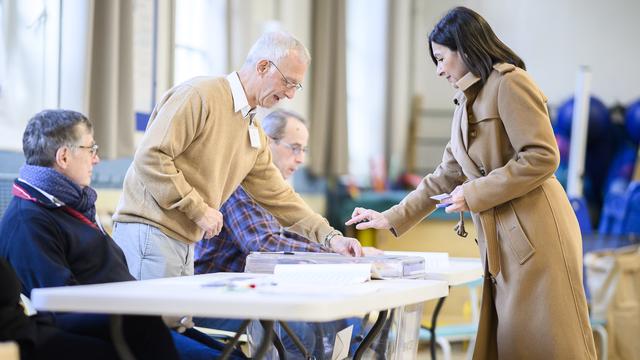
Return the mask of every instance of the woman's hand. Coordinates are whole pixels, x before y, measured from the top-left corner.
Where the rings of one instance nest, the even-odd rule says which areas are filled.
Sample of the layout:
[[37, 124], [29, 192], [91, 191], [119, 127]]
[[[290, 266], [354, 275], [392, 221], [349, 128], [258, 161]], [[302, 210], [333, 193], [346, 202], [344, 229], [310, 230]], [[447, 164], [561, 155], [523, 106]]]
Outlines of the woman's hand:
[[446, 200], [452, 204], [445, 208], [446, 213], [452, 213], [456, 212], [469, 211], [468, 205], [464, 196], [463, 187], [459, 184], [450, 194], [450, 198]]
[[381, 229], [390, 229], [391, 227], [388, 221], [383, 214], [373, 210], [361, 208], [357, 207], [359, 208], [355, 208], [352, 214], [352, 218], [344, 224], [349, 225], [356, 224], [356, 229], [361, 230], [370, 228]]

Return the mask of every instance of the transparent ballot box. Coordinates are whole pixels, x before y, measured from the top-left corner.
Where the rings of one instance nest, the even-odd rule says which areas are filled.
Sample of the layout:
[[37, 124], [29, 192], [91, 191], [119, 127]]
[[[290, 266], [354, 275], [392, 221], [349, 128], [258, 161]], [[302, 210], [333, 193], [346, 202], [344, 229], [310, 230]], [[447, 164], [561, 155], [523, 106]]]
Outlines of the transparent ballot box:
[[[386, 359], [409, 360], [416, 359], [423, 305], [419, 303], [368, 314], [364, 317], [356, 317], [327, 322], [275, 322], [273, 329], [272, 344], [267, 351], [265, 359], [280, 359], [283, 353], [287, 359], [338, 359], [353, 358], [357, 350], [363, 359]], [[251, 253], [247, 258], [245, 272], [262, 273], [273, 273], [277, 264], [331, 264], [354, 263], [372, 263], [372, 278], [388, 279], [393, 278], [404, 278], [421, 279], [425, 276], [424, 258], [420, 257], [396, 255], [386, 255], [355, 258], [329, 253], [312, 253], [297, 252], [293, 253]], [[255, 353], [265, 333], [263, 323], [259, 321], [252, 321], [247, 332], [251, 357]]]

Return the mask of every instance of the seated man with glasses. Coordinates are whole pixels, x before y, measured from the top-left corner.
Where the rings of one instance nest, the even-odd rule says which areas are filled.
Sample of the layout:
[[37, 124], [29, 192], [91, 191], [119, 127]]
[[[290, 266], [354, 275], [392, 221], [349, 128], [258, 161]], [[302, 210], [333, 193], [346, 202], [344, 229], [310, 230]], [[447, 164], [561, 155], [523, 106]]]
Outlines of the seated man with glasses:
[[[0, 258], [6, 259], [19, 278], [21, 290], [27, 296], [33, 288], [104, 283], [135, 280], [128, 270], [124, 253], [102, 227], [96, 217], [97, 192], [90, 186], [93, 168], [100, 160], [97, 153], [98, 147], [94, 141], [92, 123], [81, 113], [65, 110], [45, 110], [35, 115], [28, 123], [23, 136], [23, 150], [26, 162], [13, 186], [13, 196], [0, 223]], [[220, 354], [222, 345], [191, 328], [182, 334], [169, 330], [159, 316], [123, 316], [123, 335], [136, 359], [209, 359]], [[108, 315], [45, 312], [36, 314], [37, 319], [25, 321], [34, 323], [47, 322], [60, 336], [70, 333], [108, 347], [109, 353], [96, 346], [94, 355], [88, 356], [85, 351], [77, 351], [74, 344], [48, 355], [61, 358], [103, 358], [114, 351], [112, 347]], [[23, 337], [18, 333], [8, 339], [19, 341], [21, 351], [47, 357], [39, 351], [50, 345], [46, 333]], [[9, 294], [10, 310], [15, 317], [15, 294]], [[26, 324], [27, 331], [39, 331], [37, 326]], [[236, 352], [234, 358], [245, 358]], [[15, 291], [7, 284], [7, 291]], [[3, 334], [0, 340], [7, 339]]]

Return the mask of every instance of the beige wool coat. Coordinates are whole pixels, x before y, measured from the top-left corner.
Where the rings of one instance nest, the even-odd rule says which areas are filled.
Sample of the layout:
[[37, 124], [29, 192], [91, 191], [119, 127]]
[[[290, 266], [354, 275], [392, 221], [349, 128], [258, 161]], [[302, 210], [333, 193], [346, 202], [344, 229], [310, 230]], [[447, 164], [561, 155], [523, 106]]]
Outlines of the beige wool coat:
[[554, 175], [559, 163], [559, 154], [546, 106], [546, 98], [525, 71], [509, 64], [496, 64], [484, 85], [479, 78], [470, 73], [458, 81], [451, 136], [438, 169], [424, 178], [417, 190], [413, 191], [399, 204], [384, 212], [397, 236], [403, 234], [435, 209], [435, 202], [430, 196], [451, 191], [461, 183], [478, 235], [478, 244], [486, 275], [474, 359], [596, 359], [582, 279], [582, 247], [579, 226], [566, 194]]

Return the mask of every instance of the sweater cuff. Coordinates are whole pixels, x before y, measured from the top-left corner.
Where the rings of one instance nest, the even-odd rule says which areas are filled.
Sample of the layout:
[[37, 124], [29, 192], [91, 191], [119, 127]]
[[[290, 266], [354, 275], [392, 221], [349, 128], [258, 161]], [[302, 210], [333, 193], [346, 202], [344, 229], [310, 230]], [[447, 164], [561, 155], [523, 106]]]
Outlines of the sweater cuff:
[[183, 211], [185, 214], [191, 221], [196, 222], [202, 218], [207, 210], [208, 206], [197, 192], [193, 190], [182, 200], [186, 203], [183, 209]]

